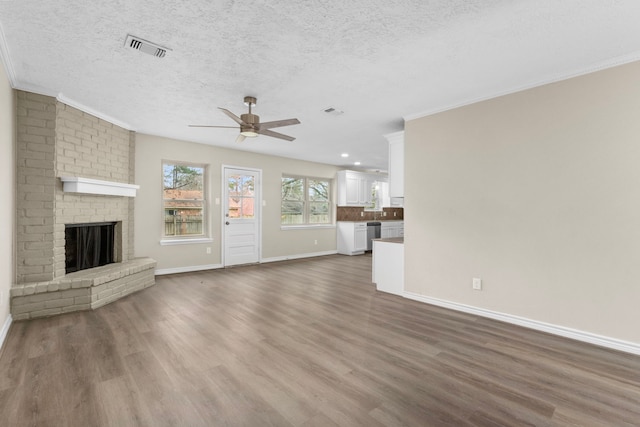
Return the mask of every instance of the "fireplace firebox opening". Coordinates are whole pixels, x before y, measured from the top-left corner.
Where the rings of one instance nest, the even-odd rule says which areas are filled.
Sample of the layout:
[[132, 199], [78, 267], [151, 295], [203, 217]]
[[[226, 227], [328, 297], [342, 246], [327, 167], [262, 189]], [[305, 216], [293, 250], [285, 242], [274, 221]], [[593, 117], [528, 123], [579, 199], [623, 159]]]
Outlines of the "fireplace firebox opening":
[[65, 268], [66, 274], [105, 265], [116, 262], [116, 222], [72, 224], [65, 225]]

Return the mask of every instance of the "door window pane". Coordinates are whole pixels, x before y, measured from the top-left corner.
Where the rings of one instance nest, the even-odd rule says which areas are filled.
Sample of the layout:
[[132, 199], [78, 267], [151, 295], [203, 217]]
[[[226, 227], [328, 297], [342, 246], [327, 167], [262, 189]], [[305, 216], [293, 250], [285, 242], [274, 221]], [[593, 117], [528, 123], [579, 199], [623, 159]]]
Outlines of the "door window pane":
[[252, 219], [255, 215], [255, 179], [253, 175], [231, 175], [227, 181], [229, 198], [228, 203], [228, 217], [238, 219]]

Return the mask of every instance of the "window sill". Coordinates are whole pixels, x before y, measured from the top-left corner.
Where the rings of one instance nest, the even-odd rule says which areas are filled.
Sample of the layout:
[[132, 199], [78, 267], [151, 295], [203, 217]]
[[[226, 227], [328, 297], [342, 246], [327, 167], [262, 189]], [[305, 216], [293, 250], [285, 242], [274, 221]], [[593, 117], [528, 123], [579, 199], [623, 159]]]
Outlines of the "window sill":
[[334, 229], [336, 228], [335, 224], [303, 224], [301, 225], [285, 225], [281, 226], [281, 230], [291, 230], [312, 229]]
[[213, 242], [213, 238], [178, 238], [174, 239], [163, 239], [159, 241], [161, 246], [179, 245], [196, 244], [209, 243]]

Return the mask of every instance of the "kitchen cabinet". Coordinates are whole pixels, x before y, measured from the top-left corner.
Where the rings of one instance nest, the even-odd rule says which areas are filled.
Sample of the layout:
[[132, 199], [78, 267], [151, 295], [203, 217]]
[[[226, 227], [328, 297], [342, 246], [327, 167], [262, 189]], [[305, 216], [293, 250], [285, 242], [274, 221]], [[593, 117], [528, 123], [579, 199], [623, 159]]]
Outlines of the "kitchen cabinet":
[[385, 240], [374, 240], [373, 244], [372, 265], [372, 282], [376, 284], [376, 290], [402, 296], [404, 291], [404, 249], [403, 238]]
[[[370, 174], [354, 171], [344, 170], [338, 172], [338, 206], [354, 206], [371, 207], [375, 206], [381, 208], [383, 200], [383, 193], [387, 190], [381, 187], [387, 182], [386, 176], [375, 174]], [[375, 193], [376, 200], [372, 199]], [[377, 187], [376, 192], [373, 191]]]
[[363, 254], [367, 248], [367, 222], [357, 222], [339, 221], [337, 224], [337, 250], [339, 254], [350, 255], [354, 255]]
[[345, 188], [344, 197], [345, 195], [344, 205], [351, 205], [360, 206], [369, 204], [371, 199], [370, 192], [366, 190], [368, 185], [368, 180], [366, 175], [344, 170], [344, 182]]
[[404, 131], [392, 133], [385, 136], [389, 143], [389, 168], [388, 166], [389, 175], [388, 179], [389, 185], [389, 194], [392, 206], [402, 206], [404, 195]]
[[404, 236], [404, 225], [403, 221], [381, 221], [381, 238], [385, 239], [386, 238], [395, 238]]

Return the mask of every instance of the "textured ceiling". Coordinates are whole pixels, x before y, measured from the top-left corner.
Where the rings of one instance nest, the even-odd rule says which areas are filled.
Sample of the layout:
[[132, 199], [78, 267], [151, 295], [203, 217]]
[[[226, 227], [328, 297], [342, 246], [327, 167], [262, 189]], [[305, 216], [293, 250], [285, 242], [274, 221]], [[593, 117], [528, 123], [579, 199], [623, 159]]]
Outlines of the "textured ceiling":
[[[403, 118], [437, 111], [640, 58], [640, 2], [636, 0], [430, 0], [276, 1], [46, 0], [0, 0], [0, 50], [14, 88], [52, 95], [139, 132], [221, 146], [346, 166], [361, 160], [363, 169], [387, 169], [387, 145], [383, 135], [403, 129]], [[216, 107], [225, 107], [238, 114], [246, 112], [242, 100], [246, 94], [259, 98], [254, 111], [264, 121], [298, 117], [302, 124], [274, 130], [297, 137], [293, 143], [262, 136], [235, 145], [236, 129], [193, 129], [188, 124], [235, 125]], [[123, 47], [128, 33], [170, 48], [165, 58], [157, 58]], [[329, 106], [345, 111], [336, 117], [322, 111]], [[339, 156], [343, 151], [351, 154], [346, 160]]]

